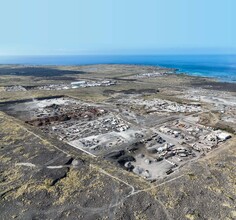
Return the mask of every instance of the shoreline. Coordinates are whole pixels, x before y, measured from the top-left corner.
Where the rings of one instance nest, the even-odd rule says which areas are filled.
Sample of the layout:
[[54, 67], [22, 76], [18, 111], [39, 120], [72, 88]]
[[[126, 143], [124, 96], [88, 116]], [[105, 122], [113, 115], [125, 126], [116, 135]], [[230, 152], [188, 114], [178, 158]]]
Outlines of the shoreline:
[[47, 67], [62, 66], [66, 67], [77, 66], [105, 65], [128, 65], [162, 67], [176, 69], [176, 74], [180, 74], [184, 73], [191, 76], [207, 77], [216, 80], [220, 82], [236, 83], [236, 68], [235, 63], [236, 55], [230, 55], [226, 54], [218, 55], [211, 54], [205, 55], [195, 55], [184, 55], [65, 55], [67, 56], [62, 55], [58, 56], [54, 55], [48, 56], [35, 56], [5, 57], [0, 57], [0, 66], [13, 65], [22, 66]]
[[182, 75], [186, 75], [194, 77], [208, 78], [207, 79], [222, 83], [229, 83], [236, 84], [236, 81], [235, 80], [231, 81], [225, 81], [222, 79], [217, 77], [211, 76], [201, 76], [193, 73], [187, 72], [183, 72], [179, 70], [177, 70], [176, 74]]
[[[180, 70], [177, 68], [172, 68], [161, 66], [150, 65], [132, 64], [97, 64], [75, 65], [33, 65], [11, 64], [0, 64], [0, 76], [21, 77], [29, 76], [36, 77], [62, 77], [61, 72], [63, 72], [64, 77], [68, 74], [76, 74], [81, 76], [85, 73], [92, 73], [96, 75], [97, 69], [101, 68], [116, 68], [137, 67], [137, 71], [143, 68], [149, 68], [153, 69], [158, 68], [169, 70], [171, 73], [163, 74], [168, 77], [174, 76], [176, 77], [187, 78], [191, 81], [190, 86], [206, 89], [219, 90], [221, 91], [236, 92], [236, 85], [235, 87], [236, 82], [228, 82], [220, 81], [218, 78], [202, 76], [191, 75], [191, 73], [183, 72], [177, 72]], [[14, 72], [14, 68], [21, 71], [19, 75], [10, 73]], [[58, 71], [58, 76], [56, 72], [54, 75], [50, 75], [50, 71]], [[108, 74], [104, 73], [104, 78], [112, 76]], [[33, 69], [37, 69], [40, 73], [35, 73]], [[31, 71], [36, 74], [38, 74], [37, 76], [31, 73]], [[43, 76], [40, 72], [42, 68]], [[48, 70], [49, 74], [45, 74]], [[110, 70], [112, 75], [112, 69], [111, 70]], [[26, 72], [29, 71], [29, 73]], [[24, 74], [25, 71], [25, 76]], [[122, 80], [122, 75], [121, 78]]]
[[[61, 64], [57, 65], [53, 64], [20, 64], [22, 63], [16, 64], [4, 64], [0, 63], [0, 67], [22, 67], [27, 68], [31, 67], [36, 68], [47, 67], [51, 68], [56, 67], [56, 68], [61, 67], [79, 67], [98, 66], [133, 66], [146, 67], [157, 68], [170, 69], [175, 72], [174, 73], [170, 73], [168, 74], [181, 75], [193, 77], [207, 79], [211, 81], [222, 83], [225, 83], [236, 84], [236, 80], [232, 80], [226, 81], [220, 78], [212, 76], [208, 76], [198, 75], [187, 71], [183, 71], [179, 68], [175, 67], [171, 67], [160, 65], [140, 64], [136, 64], [116, 63], [110, 63], [90, 64], [76, 64], [72, 65], [68, 64], [69, 65]], [[0, 74], [1, 76], [1, 71]]]

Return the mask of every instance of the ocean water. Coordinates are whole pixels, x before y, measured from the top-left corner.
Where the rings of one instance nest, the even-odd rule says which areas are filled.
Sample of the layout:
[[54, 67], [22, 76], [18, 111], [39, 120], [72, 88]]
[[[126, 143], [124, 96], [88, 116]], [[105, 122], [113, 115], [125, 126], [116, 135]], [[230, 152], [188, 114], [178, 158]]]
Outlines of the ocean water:
[[0, 56], [0, 64], [12, 64], [35, 65], [78, 65], [101, 64], [126, 64], [147, 65], [151, 65], [168, 67], [177, 68], [179, 73], [185, 73], [191, 75], [208, 77], [212, 77], [218, 79], [219, 81], [236, 83], [236, 55], [162, 55], [97, 55], [81, 55], [77, 56], [8, 56]]

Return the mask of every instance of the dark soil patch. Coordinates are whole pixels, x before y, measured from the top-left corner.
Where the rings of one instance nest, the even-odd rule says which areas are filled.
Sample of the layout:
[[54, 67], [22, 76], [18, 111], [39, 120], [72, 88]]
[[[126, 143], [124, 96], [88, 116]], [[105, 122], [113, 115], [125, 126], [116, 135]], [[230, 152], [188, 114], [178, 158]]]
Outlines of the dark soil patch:
[[130, 89], [126, 90], [118, 90], [120, 91], [112, 90], [104, 90], [103, 94], [106, 95], [114, 94], [118, 93], [129, 94], [148, 94], [146, 93], [151, 94], [155, 94], [159, 92], [159, 90], [155, 89], [138, 89], [140, 90], [133, 89]]
[[191, 85], [196, 87], [200, 87], [206, 89], [216, 90], [223, 91], [236, 92], [236, 83], [219, 82], [206, 81], [200, 80], [202, 81], [198, 81], [194, 82], [196, 81], [191, 82]]

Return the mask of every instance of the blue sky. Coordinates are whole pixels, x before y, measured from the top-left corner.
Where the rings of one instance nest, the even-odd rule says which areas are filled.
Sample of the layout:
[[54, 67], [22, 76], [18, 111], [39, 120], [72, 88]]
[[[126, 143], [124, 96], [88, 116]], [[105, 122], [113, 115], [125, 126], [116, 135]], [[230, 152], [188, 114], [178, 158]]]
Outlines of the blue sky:
[[0, 55], [41, 55], [84, 54], [149, 54], [172, 53], [236, 53], [236, 30], [235, 26], [236, 20], [236, 0], [230, 0], [117, 0], [0, 0]]

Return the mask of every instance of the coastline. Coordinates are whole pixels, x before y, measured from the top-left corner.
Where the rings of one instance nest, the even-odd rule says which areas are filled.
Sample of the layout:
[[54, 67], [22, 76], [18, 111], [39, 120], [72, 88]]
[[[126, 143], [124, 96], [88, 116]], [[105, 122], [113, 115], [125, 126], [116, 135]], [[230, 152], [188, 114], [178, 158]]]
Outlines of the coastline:
[[[166, 73], [164, 77], [168, 77], [172, 82], [172, 77], [177, 77], [182, 79], [184, 84], [185, 78], [189, 82], [189, 86], [206, 89], [216, 90], [223, 91], [232, 92], [236, 92], [236, 85], [235, 87], [236, 82], [227, 82], [221, 81], [217, 78], [202, 76], [191, 75], [190, 73], [184, 72], [179, 72], [179, 69], [175, 68], [171, 68], [162, 66], [149, 65], [133, 64], [103, 64], [73, 65], [67, 66], [69, 65], [33, 65], [11, 64], [0, 64], [0, 76], [7, 76], [7, 74], [10, 78], [27, 76], [36, 77], [55, 77], [59, 79], [66, 80], [76, 80], [76, 77], [67, 77], [67, 73], [68, 75], [74, 74], [82, 76], [80, 73], [87, 75], [87, 73], [92, 74], [96, 74], [96, 69], [99, 68], [110, 67], [115, 69], [121, 67], [121, 68], [126, 67], [131, 68], [129, 67], [134, 67], [138, 71], [139, 69], [148, 68], [152, 69], [159, 68], [169, 70], [170, 73]], [[112, 77], [112, 69], [110, 75], [105, 73], [104, 78]], [[127, 80], [125, 77], [124, 79], [117, 74], [115, 79], [119, 78], [123, 80]], [[19, 81], [14, 82], [14, 79], [11, 85], [19, 84]], [[13, 73], [16, 68], [19, 73]], [[99, 77], [103, 77], [103, 75], [99, 73]], [[3, 84], [0, 83], [0, 87], [1, 86], [5, 85]], [[39, 73], [35, 73], [36, 69]], [[42, 75], [40, 72], [42, 68]], [[34, 84], [34, 82], [31, 83]]]
[[207, 77], [215, 79], [222, 82], [236, 83], [236, 67], [235, 65], [236, 55], [225, 55], [220, 55], [64, 55], [53, 56], [55, 55], [47, 56], [24, 56], [0, 57], [0, 65], [8, 64], [11, 65], [38, 66], [68, 66], [79, 66], [102, 65], [131, 65], [163, 67], [177, 69], [176, 73], [180, 74], [184, 73], [192, 76], [196, 76]]
[[189, 77], [196, 80], [196, 82], [193, 81], [192, 84], [192, 86], [201, 87], [204, 89], [220, 90], [223, 91], [236, 92], [236, 82], [234, 81], [230, 82], [226, 81], [222, 81], [217, 78], [212, 77], [200, 76], [192, 75], [188, 73], [182, 72], [178, 73], [174, 73], [173, 75], [184, 76]]

